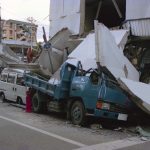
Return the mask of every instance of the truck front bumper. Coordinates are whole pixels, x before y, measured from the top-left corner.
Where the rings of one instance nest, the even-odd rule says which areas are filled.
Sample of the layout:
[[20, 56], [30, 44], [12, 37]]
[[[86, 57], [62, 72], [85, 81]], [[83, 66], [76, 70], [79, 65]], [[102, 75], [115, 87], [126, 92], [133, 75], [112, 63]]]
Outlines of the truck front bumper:
[[128, 115], [128, 114], [121, 113], [115, 112], [111, 112], [106, 110], [96, 109], [95, 110], [94, 116], [103, 118], [112, 119], [118, 120], [127, 121]]

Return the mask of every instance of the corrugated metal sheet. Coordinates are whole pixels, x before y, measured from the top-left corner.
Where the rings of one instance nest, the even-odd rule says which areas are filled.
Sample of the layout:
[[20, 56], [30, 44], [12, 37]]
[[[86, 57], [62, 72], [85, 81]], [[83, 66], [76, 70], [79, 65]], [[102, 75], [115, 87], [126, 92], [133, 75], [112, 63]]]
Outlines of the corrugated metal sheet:
[[124, 30], [125, 29], [131, 30], [132, 35], [137, 36], [143, 36], [141, 37], [146, 36], [150, 36], [150, 19], [142, 19], [138, 20], [130, 20], [126, 22], [123, 26]]

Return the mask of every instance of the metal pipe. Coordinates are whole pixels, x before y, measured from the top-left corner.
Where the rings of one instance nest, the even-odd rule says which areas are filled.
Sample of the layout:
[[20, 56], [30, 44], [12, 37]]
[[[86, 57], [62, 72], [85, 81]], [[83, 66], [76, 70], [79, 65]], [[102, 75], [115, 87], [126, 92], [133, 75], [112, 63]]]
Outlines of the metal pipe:
[[98, 20], [99, 15], [101, 6], [102, 4], [102, 0], [100, 0], [98, 6], [98, 7], [96, 15], [95, 20]]
[[122, 18], [123, 17], [121, 12], [119, 8], [117, 2], [116, 4], [116, 0], [112, 0], [113, 3], [120, 18]]

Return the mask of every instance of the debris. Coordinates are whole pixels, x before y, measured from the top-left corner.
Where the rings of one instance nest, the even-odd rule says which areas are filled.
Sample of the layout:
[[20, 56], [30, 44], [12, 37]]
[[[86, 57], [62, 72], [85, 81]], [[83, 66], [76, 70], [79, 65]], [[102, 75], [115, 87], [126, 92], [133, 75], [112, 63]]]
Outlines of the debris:
[[144, 141], [148, 141], [148, 138], [145, 137], [141, 137], [141, 140]]
[[21, 62], [18, 56], [7, 46], [3, 44], [0, 44], [0, 65], [4, 67], [5, 67], [10, 63], [21, 63]]
[[101, 124], [93, 124], [89, 127], [94, 130], [98, 130], [103, 128]]
[[25, 105], [23, 105], [12, 103], [10, 103], [8, 104], [19, 108], [25, 109]]
[[71, 124], [71, 121], [66, 121], [66, 124]]
[[[140, 136], [149, 138], [150, 140], [150, 133], [144, 130], [139, 126], [136, 127], [136, 132], [140, 134]], [[144, 139], [144, 138], [143, 137], [143, 139]]]
[[149, 93], [150, 89], [150, 85], [140, 82], [136, 82], [134, 81], [122, 78], [121, 77], [118, 81], [121, 86], [131, 97], [133, 102], [141, 109], [148, 114], [150, 114], [150, 91]]
[[121, 77], [124, 78], [130, 79], [135, 81], [139, 81], [139, 73], [136, 69], [126, 57], [124, 56], [123, 51], [120, 50], [116, 43], [114, 38], [108, 28], [102, 24], [95, 21], [95, 45], [96, 57], [96, 61], [98, 64], [99, 62], [101, 66], [104, 67], [109, 70], [110, 73], [117, 79]]
[[121, 131], [122, 133], [123, 129], [124, 128], [119, 127], [117, 128], [115, 128], [114, 131]]

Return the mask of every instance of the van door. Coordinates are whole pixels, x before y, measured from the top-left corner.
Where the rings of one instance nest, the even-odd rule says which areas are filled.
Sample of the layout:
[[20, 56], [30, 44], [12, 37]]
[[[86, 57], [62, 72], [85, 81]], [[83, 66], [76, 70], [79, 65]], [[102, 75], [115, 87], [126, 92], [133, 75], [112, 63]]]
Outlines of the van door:
[[8, 73], [3, 73], [1, 74], [0, 83], [0, 93], [3, 93], [4, 94], [6, 99], [7, 99], [7, 95], [6, 92], [8, 88], [7, 83], [7, 81]]
[[15, 93], [16, 97], [22, 98], [21, 99], [24, 104], [26, 104], [26, 94], [27, 88], [24, 83], [24, 80], [23, 75], [19, 74], [17, 74], [16, 82], [15, 86], [16, 90]]
[[6, 87], [7, 88], [6, 91], [7, 99], [12, 101], [16, 102], [15, 91], [16, 90], [14, 86], [15, 82], [16, 74], [8, 74], [8, 77]]

